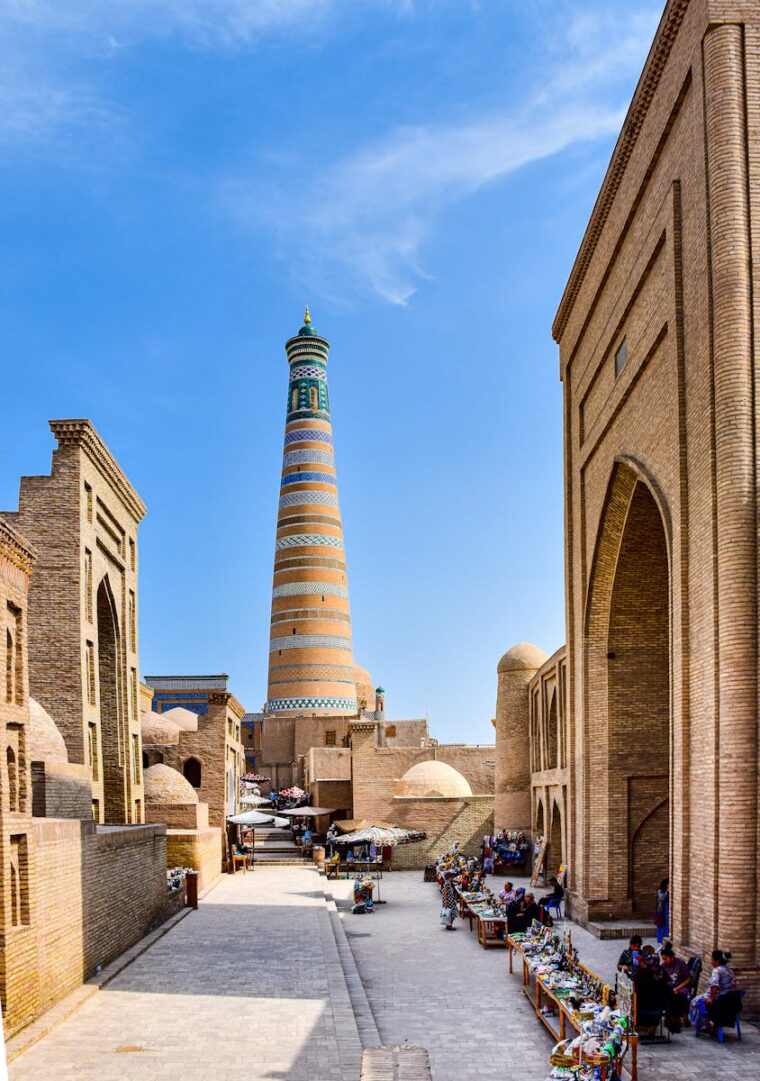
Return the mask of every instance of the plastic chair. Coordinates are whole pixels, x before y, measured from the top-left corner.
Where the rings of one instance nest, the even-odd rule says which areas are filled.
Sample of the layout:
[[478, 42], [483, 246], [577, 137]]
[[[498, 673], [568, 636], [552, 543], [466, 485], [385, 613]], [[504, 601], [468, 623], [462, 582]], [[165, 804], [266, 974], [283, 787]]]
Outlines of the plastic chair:
[[545, 903], [544, 907], [547, 912], [554, 910], [558, 919], [563, 919], [562, 908], [562, 901], [556, 898], [552, 898]]
[[[742, 989], [735, 992], [735, 1003], [734, 1008], [730, 1010], [726, 1009], [722, 1014], [719, 1021], [715, 1020], [715, 1026], [717, 1042], [725, 1043], [725, 1028], [736, 1028], [737, 1040], [742, 1041], [740, 1018], [742, 1007], [742, 1001], [746, 992]], [[699, 1037], [700, 1032], [709, 1017], [709, 1013], [700, 1011], [697, 1017], [695, 1028], [695, 1037]]]

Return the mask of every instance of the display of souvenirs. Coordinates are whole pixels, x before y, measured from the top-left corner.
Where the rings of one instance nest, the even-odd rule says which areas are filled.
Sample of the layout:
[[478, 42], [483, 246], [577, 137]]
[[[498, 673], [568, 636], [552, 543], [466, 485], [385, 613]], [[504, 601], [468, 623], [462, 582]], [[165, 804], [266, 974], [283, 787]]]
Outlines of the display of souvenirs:
[[626, 1049], [630, 1022], [626, 1015], [611, 1008], [612, 989], [579, 962], [577, 952], [573, 947], [569, 927], [561, 937], [535, 921], [528, 932], [509, 936], [523, 953], [526, 962], [543, 989], [562, 1005], [579, 1033], [572, 1039], [562, 1041], [554, 1047], [550, 1060], [552, 1070], [547, 1080], [556, 1081], [563, 1078], [573, 1078], [577, 1081], [616, 1081], [620, 1076], [621, 1059]]

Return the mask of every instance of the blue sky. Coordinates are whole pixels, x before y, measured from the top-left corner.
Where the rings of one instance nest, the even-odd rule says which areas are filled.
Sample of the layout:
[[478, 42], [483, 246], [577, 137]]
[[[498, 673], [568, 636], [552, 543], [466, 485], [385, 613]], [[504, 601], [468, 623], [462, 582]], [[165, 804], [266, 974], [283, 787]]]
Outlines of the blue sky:
[[516, 641], [534, 641], [550, 653], [564, 642], [561, 387], [550, 324], [661, 11], [661, 3], [620, 0], [71, 0], [0, 0], [0, 321], [4, 350], [0, 507], [15, 508], [19, 474], [48, 472], [51, 448], [48, 417], [90, 416], [150, 509], [141, 531], [140, 645], [143, 673], [229, 671], [232, 688], [249, 710], [265, 700], [271, 574], [287, 377], [283, 343], [298, 327], [307, 301], [318, 331], [331, 340], [330, 388], [349, 571], [356, 657], [385, 688], [393, 717], [429, 715], [433, 734], [445, 741], [490, 742], [497, 660]]

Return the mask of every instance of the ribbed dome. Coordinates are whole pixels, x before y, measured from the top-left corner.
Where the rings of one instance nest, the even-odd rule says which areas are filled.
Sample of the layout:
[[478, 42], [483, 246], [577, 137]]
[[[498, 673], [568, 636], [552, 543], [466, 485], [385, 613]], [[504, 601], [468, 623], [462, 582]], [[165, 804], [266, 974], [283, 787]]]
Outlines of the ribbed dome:
[[519, 643], [506, 652], [499, 662], [497, 669], [498, 673], [512, 671], [523, 671], [527, 670], [534, 671], [538, 670], [549, 657], [538, 647], [529, 643]]
[[417, 797], [435, 796], [452, 797], [465, 797], [473, 794], [469, 783], [464, 776], [451, 766], [444, 762], [432, 760], [419, 763], [409, 769], [395, 785], [394, 794], [398, 796]]
[[164, 719], [172, 721], [182, 729], [186, 731], [197, 731], [199, 718], [197, 714], [183, 707], [178, 706], [162, 712], [160, 716]]
[[197, 793], [183, 775], [176, 770], [164, 764], [155, 764], [144, 771], [144, 791], [146, 803], [161, 804], [193, 804], [198, 802]]
[[41, 705], [35, 699], [29, 698], [29, 709], [30, 723], [29, 727], [30, 743], [30, 761], [51, 761], [68, 762], [68, 755], [65, 742], [53, 719]]
[[162, 746], [178, 744], [181, 730], [180, 726], [165, 716], [151, 712], [142, 714], [141, 722], [142, 744]]

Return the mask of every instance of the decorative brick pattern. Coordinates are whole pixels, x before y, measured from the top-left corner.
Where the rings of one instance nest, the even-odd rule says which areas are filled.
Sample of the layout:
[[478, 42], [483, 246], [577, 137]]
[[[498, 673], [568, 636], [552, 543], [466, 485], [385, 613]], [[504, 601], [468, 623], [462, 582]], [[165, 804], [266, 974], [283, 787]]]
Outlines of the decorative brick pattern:
[[342, 538], [329, 534], [290, 534], [277, 538], [275, 546], [277, 550], [300, 547], [321, 547], [342, 549], [343, 545]]
[[291, 649], [339, 649], [351, 652], [351, 638], [331, 635], [291, 635], [286, 637], [271, 638], [270, 643], [270, 652]]

